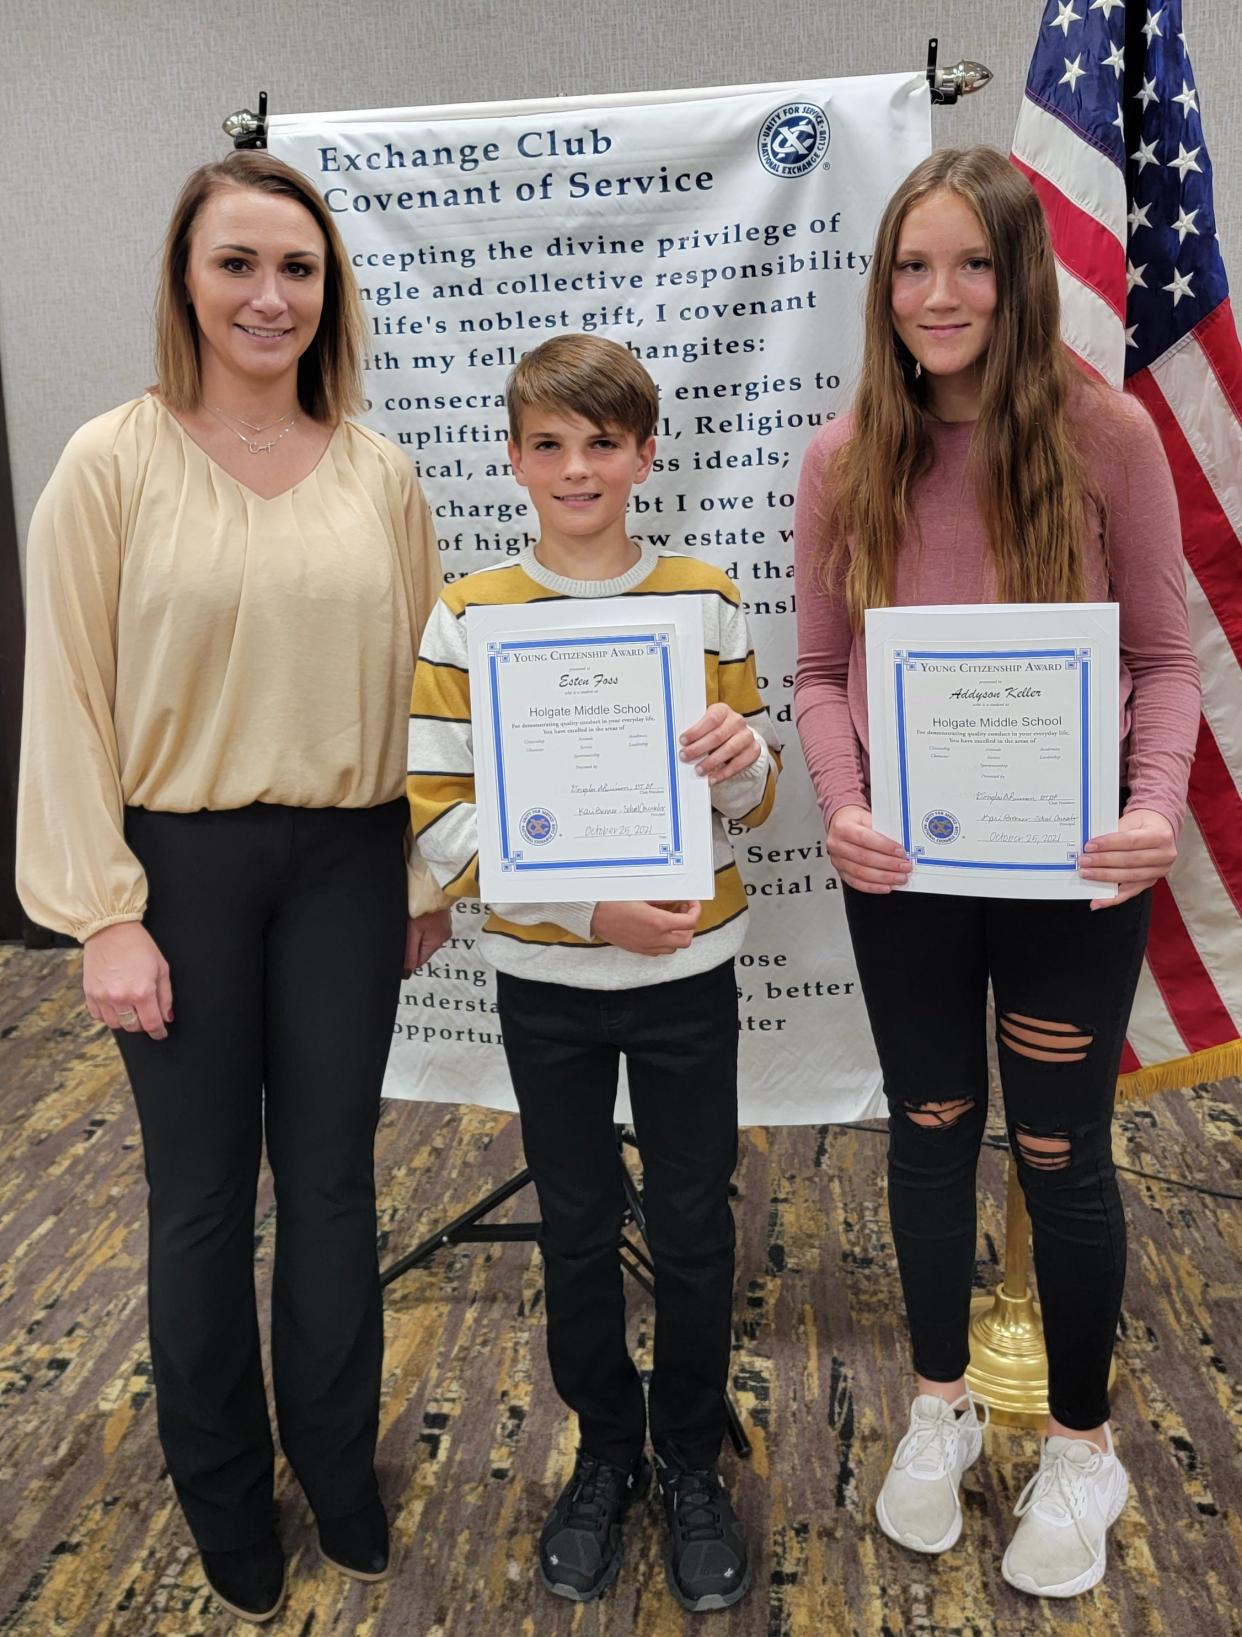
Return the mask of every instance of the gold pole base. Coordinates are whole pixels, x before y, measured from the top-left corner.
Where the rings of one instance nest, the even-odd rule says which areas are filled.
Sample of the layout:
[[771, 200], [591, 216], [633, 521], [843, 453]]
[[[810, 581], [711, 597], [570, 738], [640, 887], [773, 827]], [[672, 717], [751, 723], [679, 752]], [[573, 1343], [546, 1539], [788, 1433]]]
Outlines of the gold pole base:
[[1011, 1297], [1000, 1286], [993, 1295], [972, 1299], [969, 1338], [970, 1362], [964, 1377], [972, 1393], [987, 1405], [994, 1420], [1002, 1424], [1042, 1429], [1048, 1413], [1048, 1374], [1039, 1310], [1029, 1291], [1019, 1297]]
[[[1048, 1375], [1039, 1308], [1029, 1291], [1018, 1297], [1009, 1296], [1001, 1285], [992, 1296], [982, 1296], [972, 1299], [969, 1335], [970, 1361], [964, 1377], [972, 1393], [989, 1407], [992, 1419], [1000, 1424], [1042, 1430], [1048, 1413]], [[1114, 1385], [1116, 1370], [1115, 1360], [1110, 1364], [1109, 1387]]]

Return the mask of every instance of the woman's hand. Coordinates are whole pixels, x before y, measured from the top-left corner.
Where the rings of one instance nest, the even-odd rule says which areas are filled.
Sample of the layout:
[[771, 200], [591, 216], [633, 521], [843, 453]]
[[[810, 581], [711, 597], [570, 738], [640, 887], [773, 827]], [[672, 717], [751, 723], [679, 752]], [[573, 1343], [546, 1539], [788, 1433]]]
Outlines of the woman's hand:
[[1119, 819], [1118, 831], [1088, 840], [1079, 863], [1079, 873], [1084, 879], [1117, 882], [1119, 890], [1116, 897], [1089, 901], [1092, 910], [1115, 906], [1139, 894], [1167, 874], [1178, 855], [1173, 827], [1167, 817], [1150, 810], [1132, 809]]
[[667, 955], [691, 945], [701, 910], [700, 902], [664, 903], [635, 901], [599, 902], [594, 911], [590, 928], [592, 936], [636, 954], [652, 956]]
[[696, 772], [708, 778], [709, 784], [715, 785], [743, 771], [756, 761], [760, 753], [759, 741], [738, 712], [721, 701], [708, 708], [704, 716], [681, 736], [681, 756], [683, 760], [697, 763]]
[[153, 1040], [167, 1037], [167, 1024], [173, 1022], [173, 1003], [169, 967], [148, 931], [138, 922], [121, 922], [102, 929], [85, 940], [82, 987], [90, 1015], [111, 1029], [135, 1033], [145, 1031]]
[[436, 953], [451, 935], [451, 910], [443, 909], [408, 919], [403, 974], [403, 978], [407, 979]]
[[838, 874], [849, 886], [861, 892], [883, 894], [903, 885], [908, 880], [912, 866], [900, 844], [872, 829], [872, 813], [862, 806], [842, 806], [834, 813], [828, 829], [827, 844], [831, 860]]

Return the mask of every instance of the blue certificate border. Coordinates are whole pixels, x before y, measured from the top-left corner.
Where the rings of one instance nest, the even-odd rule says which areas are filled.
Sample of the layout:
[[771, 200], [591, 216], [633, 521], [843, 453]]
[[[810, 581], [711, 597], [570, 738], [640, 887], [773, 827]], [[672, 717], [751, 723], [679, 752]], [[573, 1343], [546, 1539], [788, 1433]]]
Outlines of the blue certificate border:
[[[491, 703], [492, 751], [496, 782], [502, 871], [598, 870], [675, 867], [684, 863], [669, 636], [663, 632], [597, 637], [575, 637], [522, 640], [500, 639], [488, 642], [488, 681]], [[666, 762], [669, 780], [672, 840], [660, 843], [658, 855], [630, 858], [585, 858], [570, 860], [550, 860], [526, 857], [522, 850], [511, 847], [500, 706], [500, 670], [514, 651], [554, 648], [598, 648], [619, 645], [646, 645], [660, 656]]]
[[903, 847], [919, 867], [996, 870], [1026, 873], [1076, 873], [1079, 851], [1071, 852], [1064, 863], [1016, 862], [952, 859], [930, 856], [922, 848], [912, 849], [907, 757], [904, 674], [922, 660], [943, 660], [1062, 659], [1066, 668], [1080, 671], [1080, 846], [1084, 847], [1090, 835], [1090, 764], [1091, 674], [1090, 649], [1060, 648], [1043, 650], [898, 650], [894, 657], [894, 678], [897, 724], [898, 759]]

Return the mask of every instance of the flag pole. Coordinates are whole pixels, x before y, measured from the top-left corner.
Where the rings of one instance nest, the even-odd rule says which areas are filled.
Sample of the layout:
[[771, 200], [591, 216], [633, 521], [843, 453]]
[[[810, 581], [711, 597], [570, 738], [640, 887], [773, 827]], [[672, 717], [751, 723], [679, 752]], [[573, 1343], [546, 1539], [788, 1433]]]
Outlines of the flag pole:
[[[1039, 1307], [1031, 1291], [1029, 1276], [1030, 1220], [1013, 1154], [1008, 1159], [1004, 1265], [1003, 1280], [992, 1296], [978, 1296], [972, 1301], [969, 1340], [970, 1361], [965, 1378], [972, 1393], [988, 1405], [992, 1418], [999, 1423], [1042, 1430], [1048, 1413], [1048, 1372]], [[1109, 1386], [1114, 1385], [1116, 1366], [1110, 1365]]]
[[1039, 1309], [1031, 1292], [1028, 1274], [1029, 1219], [1013, 1155], [1008, 1160], [1004, 1264], [1004, 1278], [993, 1295], [972, 1299], [969, 1338], [970, 1361], [965, 1378], [972, 1393], [986, 1403], [994, 1419], [1004, 1424], [1041, 1428], [1048, 1412], [1047, 1365]]

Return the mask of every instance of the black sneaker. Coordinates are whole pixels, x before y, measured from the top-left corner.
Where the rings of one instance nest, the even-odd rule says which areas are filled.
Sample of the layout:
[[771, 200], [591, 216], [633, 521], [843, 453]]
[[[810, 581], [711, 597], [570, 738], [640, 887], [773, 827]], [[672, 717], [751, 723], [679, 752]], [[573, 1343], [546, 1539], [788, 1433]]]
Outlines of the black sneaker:
[[596, 1599], [613, 1583], [619, 1571], [623, 1551], [622, 1524], [629, 1505], [648, 1491], [652, 1468], [645, 1455], [628, 1471], [595, 1458], [580, 1449], [572, 1477], [556, 1501], [541, 1534], [539, 1546], [539, 1574], [545, 1586], [555, 1594], [580, 1603]]
[[714, 1467], [690, 1472], [658, 1462], [657, 1473], [668, 1529], [665, 1559], [668, 1584], [676, 1600], [690, 1612], [726, 1608], [739, 1601], [750, 1587], [751, 1577], [746, 1543], [722, 1477]]
[[275, 1618], [284, 1604], [286, 1592], [286, 1573], [284, 1555], [274, 1533], [268, 1540], [255, 1546], [229, 1551], [202, 1551], [200, 1555], [206, 1579], [214, 1596], [229, 1612], [250, 1623], [263, 1624]]

